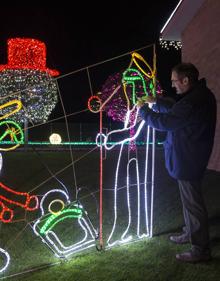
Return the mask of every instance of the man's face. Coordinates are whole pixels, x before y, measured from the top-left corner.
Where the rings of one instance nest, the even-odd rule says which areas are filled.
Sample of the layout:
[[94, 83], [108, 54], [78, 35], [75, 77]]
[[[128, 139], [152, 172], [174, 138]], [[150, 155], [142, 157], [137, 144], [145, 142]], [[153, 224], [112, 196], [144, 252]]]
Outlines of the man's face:
[[172, 88], [173, 86], [176, 90], [177, 95], [178, 94], [182, 94], [188, 91], [190, 87], [189, 82], [189, 81], [188, 77], [179, 78], [177, 73], [174, 70], [171, 75]]

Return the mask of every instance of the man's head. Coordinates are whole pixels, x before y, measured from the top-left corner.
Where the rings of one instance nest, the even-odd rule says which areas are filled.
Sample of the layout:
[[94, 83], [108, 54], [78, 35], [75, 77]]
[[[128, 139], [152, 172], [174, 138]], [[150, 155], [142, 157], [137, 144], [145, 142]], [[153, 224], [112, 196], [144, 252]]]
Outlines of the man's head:
[[171, 78], [172, 86], [176, 89], [176, 93], [178, 94], [182, 94], [186, 92], [198, 81], [199, 73], [198, 69], [192, 64], [190, 63], [183, 63], [176, 65], [172, 70]]

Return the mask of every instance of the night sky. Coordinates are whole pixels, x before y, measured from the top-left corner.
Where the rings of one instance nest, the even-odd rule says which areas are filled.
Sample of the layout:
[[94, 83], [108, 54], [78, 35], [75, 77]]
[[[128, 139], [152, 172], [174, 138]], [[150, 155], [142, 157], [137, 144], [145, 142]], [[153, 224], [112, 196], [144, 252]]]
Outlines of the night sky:
[[[0, 64], [7, 64], [7, 38], [24, 37], [33, 38], [43, 41], [47, 47], [47, 67], [59, 70], [61, 75], [66, 74], [75, 70], [101, 62], [154, 43], [158, 43], [159, 33], [164, 24], [179, 1], [179, 0], [163, 1], [143, 1], [144, 5], [139, 2], [128, 5], [122, 1], [103, 1], [101, 5], [88, 4], [88, 1], [77, 2], [77, 7], [73, 8], [76, 2], [66, 4], [63, 0], [58, 4], [44, 6], [35, 1], [30, 4], [3, 4], [1, 7], [0, 26], [1, 24], [0, 41]], [[86, 108], [88, 99], [91, 94], [86, 71], [58, 80], [67, 113], [82, 110]], [[169, 80], [171, 67], [180, 61], [180, 52], [163, 50], [157, 45], [157, 63], [158, 77], [164, 90], [170, 90], [170, 85]], [[109, 75], [127, 66], [129, 60], [129, 56], [112, 62], [102, 64], [98, 67], [89, 68], [93, 92], [94, 94], [98, 91]], [[147, 59], [150, 50], [144, 50], [141, 54]], [[57, 106], [57, 111], [61, 110]]]

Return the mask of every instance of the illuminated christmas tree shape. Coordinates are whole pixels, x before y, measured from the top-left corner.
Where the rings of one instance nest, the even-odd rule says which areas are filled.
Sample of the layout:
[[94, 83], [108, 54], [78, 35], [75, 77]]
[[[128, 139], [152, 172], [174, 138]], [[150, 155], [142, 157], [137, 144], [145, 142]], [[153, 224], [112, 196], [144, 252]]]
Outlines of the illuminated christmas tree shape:
[[[23, 124], [27, 120], [34, 123], [45, 122], [47, 121], [48, 117], [54, 108], [58, 100], [56, 83], [53, 81], [52, 76], [59, 75], [58, 71], [46, 68], [46, 48], [44, 43], [34, 39], [28, 39], [14, 38], [8, 40], [8, 65], [0, 65], [0, 92], [1, 102], [6, 102], [15, 97], [21, 101], [23, 106], [23, 109], [13, 115], [13, 120]], [[7, 108], [0, 108], [0, 114], [5, 115], [9, 112]]]
[[[140, 165], [137, 156], [136, 145], [135, 148], [134, 158], [130, 152], [125, 172], [121, 167], [122, 159], [123, 154], [127, 153], [125, 143], [134, 141], [137, 137], [144, 126], [145, 121], [137, 122], [138, 112], [136, 105], [137, 98], [150, 95], [155, 96], [156, 92], [161, 92], [158, 82], [156, 90], [155, 70], [152, 70], [142, 57], [138, 53], [133, 53], [130, 67], [121, 74], [120, 73], [110, 77], [103, 87], [101, 93], [96, 99], [101, 99], [101, 103], [99, 110], [106, 111], [108, 115], [114, 120], [123, 121], [124, 125], [122, 129], [110, 131], [105, 135], [99, 133], [96, 140], [99, 147], [101, 138], [101, 142], [108, 151], [117, 145], [120, 145], [118, 160], [116, 167], [114, 189], [114, 200], [113, 204], [114, 218], [111, 232], [107, 240], [107, 246], [111, 247], [115, 245], [142, 238], [152, 236], [153, 186], [149, 187], [148, 180], [149, 140], [150, 128], [147, 129], [147, 134], [144, 177], [142, 182], [140, 178], [139, 167]], [[118, 200], [118, 193], [120, 189], [119, 180], [126, 176], [125, 201], [123, 203]], [[126, 212], [127, 221], [123, 228], [120, 222], [119, 211], [122, 207]], [[130, 178], [132, 166], [134, 170], [136, 182], [135, 187], [131, 187], [131, 178]], [[140, 66], [137, 59], [143, 61], [147, 67], [147, 72]], [[137, 197], [134, 201], [130, 194], [135, 189]], [[151, 210], [149, 213], [149, 195], [151, 195]], [[135, 235], [132, 235], [132, 227], [136, 229]], [[113, 144], [109, 144], [110, 137]], [[133, 62], [137, 68], [132, 67]], [[93, 112], [97, 112], [96, 108]]]
[[[87, 214], [81, 205], [77, 203], [71, 203], [68, 194], [64, 191], [59, 189], [51, 190], [44, 195], [40, 203], [41, 217], [34, 222], [33, 227], [34, 233], [41, 238], [44, 243], [54, 252], [57, 257], [62, 258], [66, 258], [71, 255], [75, 253], [86, 249], [95, 246], [95, 240], [97, 237], [96, 231], [88, 218]], [[64, 230], [71, 227], [71, 232], [78, 232], [76, 234], [72, 233], [71, 236], [72, 237], [70, 241], [65, 237]], [[76, 237], [77, 241], [76, 242], [72, 241], [73, 237]]]

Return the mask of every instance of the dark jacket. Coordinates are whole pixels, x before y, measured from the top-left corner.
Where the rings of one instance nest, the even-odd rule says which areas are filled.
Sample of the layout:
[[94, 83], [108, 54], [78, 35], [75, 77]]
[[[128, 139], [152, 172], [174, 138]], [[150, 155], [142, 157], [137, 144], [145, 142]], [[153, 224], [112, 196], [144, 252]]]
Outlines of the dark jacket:
[[216, 121], [216, 101], [214, 95], [206, 86], [205, 79], [202, 79], [191, 88], [187, 93], [183, 94], [181, 99], [177, 102], [173, 104], [167, 101], [163, 98], [157, 98], [157, 103], [153, 106], [153, 110], [149, 109], [147, 105], [143, 106], [140, 110], [140, 114], [147, 124], [156, 129], [164, 131], [167, 131], [166, 141], [164, 143], [166, 167], [169, 173], [173, 178], [181, 180], [197, 180], [201, 179], [208, 164], [213, 145]]

